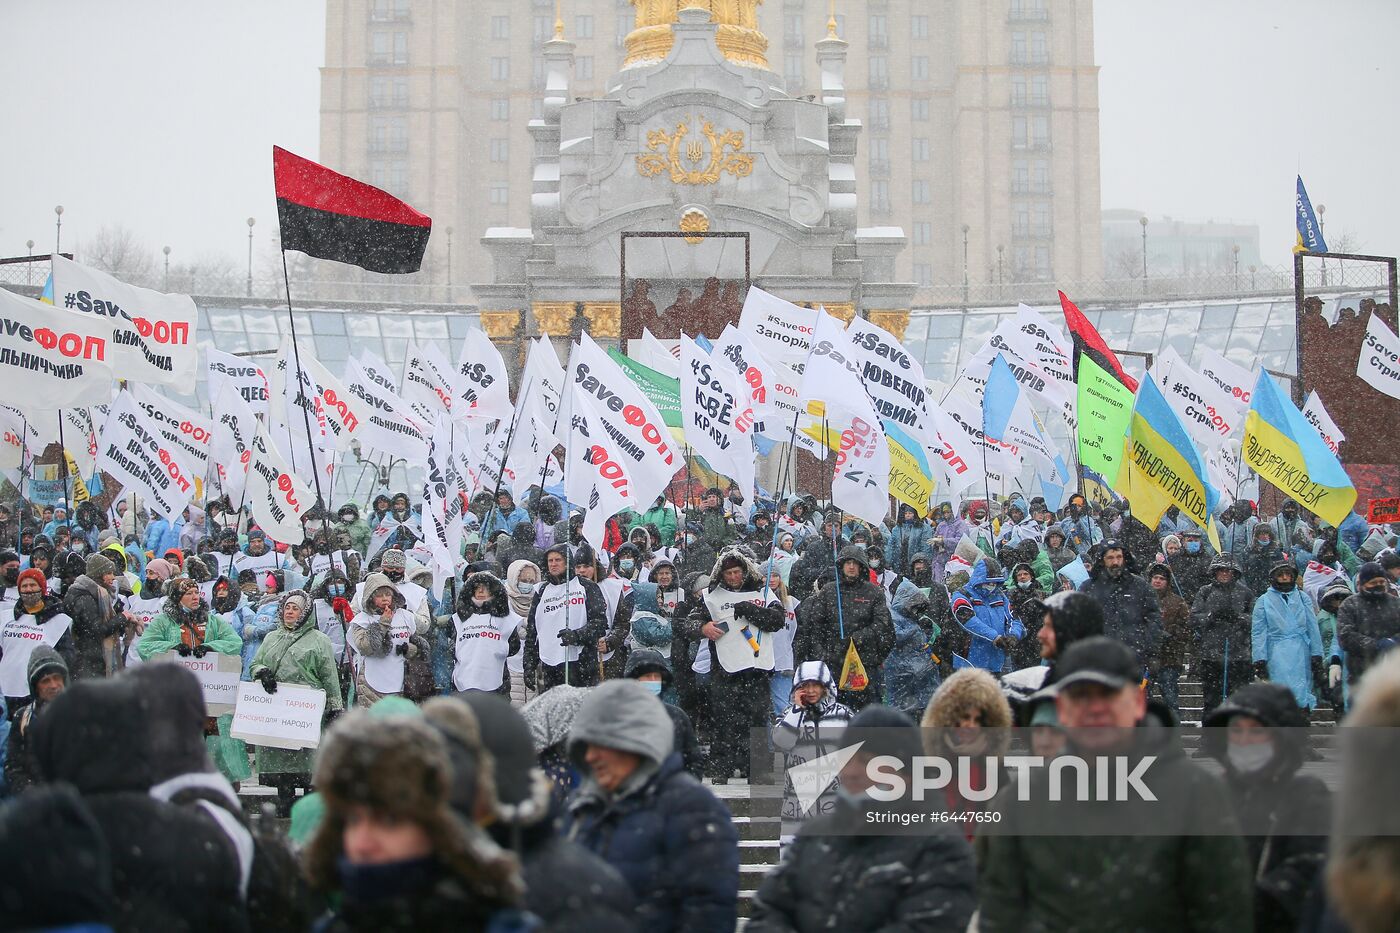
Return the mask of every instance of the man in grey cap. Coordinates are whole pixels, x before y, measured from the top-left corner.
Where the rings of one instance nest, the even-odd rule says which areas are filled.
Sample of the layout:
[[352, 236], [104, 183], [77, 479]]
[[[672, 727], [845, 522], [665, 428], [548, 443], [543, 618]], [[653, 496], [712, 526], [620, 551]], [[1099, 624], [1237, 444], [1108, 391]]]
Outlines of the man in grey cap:
[[1245, 848], [1223, 782], [1185, 757], [1171, 728], [1148, 707], [1134, 650], [1111, 638], [1096, 636], [1073, 643], [1058, 660], [1055, 683], [1041, 692], [1054, 698], [1060, 723], [1070, 734], [1066, 755], [1082, 756], [1092, 772], [1096, 758], [1116, 759], [1120, 788], [1124, 767], [1132, 767], [1156, 798], [1151, 801], [1076, 800], [1071, 790], [1063, 801], [1051, 792], [1050, 767], [1022, 772], [1029, 787], [1005, 786], [991, 805], [1003, 817], [988, 836], [979, 889], [982, 933], [1031, 929], [1098, 931], [1150, 929], [1237, 931], [1252, 929], [1253, 884]]

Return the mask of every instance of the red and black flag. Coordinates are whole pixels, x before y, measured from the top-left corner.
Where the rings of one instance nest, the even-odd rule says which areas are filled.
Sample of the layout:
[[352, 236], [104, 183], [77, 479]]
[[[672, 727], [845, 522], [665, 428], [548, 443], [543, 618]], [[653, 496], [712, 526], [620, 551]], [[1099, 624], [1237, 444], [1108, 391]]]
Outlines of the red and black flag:
[[298, 250], [314, 257], [352, 264], [376, 273], [413, 273], [420, 268], [431, 229], [430, 218], [387, 192], [339, 173], [283, 149], [274, 146], [274, 173], [282, 249]]
[[1068, 297], [1060, 290], [1059, 295], [1063, 312], [1073, 343], [1073, 361], [1075, 372], [1078, 373], [1080, 357], [1086, 355], [1101, 369], [1110, 374], [1131, 392], [1136, 393], [1139, 382], [1126, 372], [1118, 359], [1092, 324]]

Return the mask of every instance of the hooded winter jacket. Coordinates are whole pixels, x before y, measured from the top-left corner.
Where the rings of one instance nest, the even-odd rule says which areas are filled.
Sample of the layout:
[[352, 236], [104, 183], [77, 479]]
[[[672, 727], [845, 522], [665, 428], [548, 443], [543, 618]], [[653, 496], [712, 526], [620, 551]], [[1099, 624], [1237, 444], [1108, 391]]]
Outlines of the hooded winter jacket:
[[918, 554], [927, 550], [932, 531], [927, 522], [921, 520], [913, 508], [907, 505], [901, 505], [898, 514], [898, 522], [888, 535], [885, 545], [885, 561], [888, 568], [902, 575], [908, 575], [913, 557]]
[[1381, 653], [1392, 648], [1400, 639], [1400, 598], [1388, 592], [1378, 597], [1362, 592], [1355, 594], [1342, 603], [1337, 615], [1337, 632], [1338, 642], [1346, 653], [1349, 683], [1355, 684], [1376, 661]]
[[1188, 649], [1194, 638], [1191, 620], [1191, 607], [1176, 590], [1171, 570], [1167, 563], [1157, 562], [1149, 568], [1148, 578], [1161, 574], [1166, 574], [1168, 585], [1165, 594], [1158, 594], [1163, 622], [1163, 637], [1158, 649], [1157, 664], [1158, 668], [1180, 670], [1186, 662]]
[[[841, 671], [849, 643], [853, 643], [867, 672], [871, 672], [885, 661], [895, 644], [895, 634], [884, 591], [881, 587], [869, 581], [869, 566], [866, 551], [858, 546], [849, 546], [840, 552], [840, 563], [854, 559], [860, 568], [854, 583], [842, 579], [839, 587], [834, 583], [802, 601], [798, 608], [798, 625], [793, 641], [793, 656], [796, 663], [812, 660], [821, 660], [833, 671]], [[846, 692], [842, 697], [854, 710], [878, 699], [878, 692], [873, 683], [863, 690]]]
[[523, 662], [527, 684], [534, 684], [540, 666], [562, 669], [569, 664], [571, 684], [589, 685], [597, 681], [597, 641], [605, 635], [608, 627], [607, 604], [597, 584], [574, 575], [570, 566], [562, 576], [548, 574], [547, 566], [550, 553], [563, 553], [566, 562], [571, 560], [569, 546], [558, 543], [545, 552], [544, 581], [536, 590], [528, 616]]
[[569, 750], [579, 767], [589, 744], [630, 752], [643, 758], [637, 770], [610, 793], [587, 777], [570, 804], [565, 833], [619, 871], [637, 899], [637, 928], [660, 933], [731, 933], [735, 926], [739, 876], [738, 840], [729, 810], [682, 767], [681, 756], [672, 751], [674, 729], [662, 703], [633, 680], [608, 681], [592, 690], [580, 706], [570, 729]]
[[970, 637], [967, 659], [973, 666], [997, 674], [1001, 673], [1008, 663], [1008, 651], [995, 643], [996, 639], [1008, 636], [1017, 641], [1025, 636], [1025, 627], [1011, 612], [1009, 601], [1004, 587], [1005, 577], [985, 558], [977, 561], [965, 586], [952, 596], [952, 612]]
[[[1231, 555], [1223, 554], [1215, 557], [1210, 566], [1210, 581], [1197, 590], [1191, 602], [1191, 628], [1197, 658], [1217, 664], [1243, 658], [1248, 650], [1252, 614], [1255, 598], [1241, 578], [1242, 572]], [[1228, 569], [1232, 574], [1232, 580], [1224, 585], [1215, 581], [1215, 572]]]
[[683, 768], [699, 780], [704, 776], [704, 758], [690, 716], [677, 705], [674, 684], [674, 674], [670, 661], [657, 650], [650, 648], [637, 648], [627, 655], [623, 677], [635, 680], [647, 672], [656, 672], [662, 675], [662, 690], [659, 695], [674, 726], [673, 749], [681, 755]]
[[[1236, 815], [1243, 831], [1255, 883], [1254, 906], [1255, 931], [1296, 930], [1308, 891], [1326, 859], [1332, 795], [1320, 777], [1298, 773], [1304, 761], [1308, 721], [1286, 686], [1275, 683], [1254, 683], [1239, 689], [1204, 719], [1204, 749], [1222, 765]], [[1229, 757], [1225, 728], [1236, 715], [1250, 716], [1271, 730], [1273, 756], [1261, 769], [1245, 772], [1236, 768]]]
[[838, 797], [836, 781], [825, 788], [817, 799], [805, 811], [793, 783], [793, 768], [838, 750], [843, 732], [854, 713], [840, 700], [835, 679], [830, 669], [821, 661], [808, 661], [797, 665], [792, 680], [794, 694], [803, 683], [818, 682], [825, 688], [822, 698], [812, 706], [799, 705], [792, 699], [770, 730], [772, 745], [785, 754], [780, 840], [784, 846], [790, 843], [804, 820], [834, 811]]
[[[468, 574], [459, 592], [456, 611], [452, 618], [452, 683], [457, 691], [475, 690], [499, 691], [506, 682], [505, 671], [506, 658], [521, 645], [517, 630], [521, 621], [511, 607], [504, 584], [490, 572]], [[477, 606], [474, 601], [477, 588], [485, 586], [489, 596], [483, 605]]]
[[1108, 550], [1123, 547], [1116, 542], [1106, 542], [1090, 570], [1090, 578], [1079, 589], [1099, 601], [1104, 617], [1104, 635], [1123, 642], [1134, 649], [1141, 663], [1146, 666], [1154, 661], [1162, 633], [1160, 606], [1148, 582], [1136, 574], [1132, 551], [1124, 549], [1125, 563], [1118, 578], [1111, 576], [1104, 565], [1103, 554]]
[[1314, 681], [1313, 667], [1315, 663], [1320, 668], [1323, 653], [1321, 637], [1311, 599], [1297, 587], [1286, 593], [1272, 587], [1255, 602], [1252, 615], [1251, 660], [1255, 662], [1268, 662], [1269, 679], [1290, 687], [1300, 708], [1312, 709], [1318, 702], [1313, 693]]

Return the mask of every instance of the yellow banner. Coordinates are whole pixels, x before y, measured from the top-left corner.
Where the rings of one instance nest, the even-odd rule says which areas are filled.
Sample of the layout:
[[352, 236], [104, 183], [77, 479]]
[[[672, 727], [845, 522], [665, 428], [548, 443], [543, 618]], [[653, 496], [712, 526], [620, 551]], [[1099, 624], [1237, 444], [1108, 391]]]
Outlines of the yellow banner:
[[841, 673], [838, 683], [838, 690], [863, 691], [869, 684], [868, 676], [852, 639], [848, 645], [848, 649], [843, 662]]
[[71, 454], [65, 449], [64, 453], [67, 463], [67, 467], [71, 489], [71, 499], [73, 504], [81, 503], [90, 500], [90, 495]]
[[1357, 498], [1356, 487], [1324, 486], [1314, 481], [1308, 471], [1303, 453], [1299, 445], [1268, 421], [1256, 410], [1251, 410], [1247, 416], [1241, 454], [1243, 461], [1264, 480], [1278, 488], [1297, 501], [1300, 505], [1334, 526], [1339, 526], [1352, 511]]

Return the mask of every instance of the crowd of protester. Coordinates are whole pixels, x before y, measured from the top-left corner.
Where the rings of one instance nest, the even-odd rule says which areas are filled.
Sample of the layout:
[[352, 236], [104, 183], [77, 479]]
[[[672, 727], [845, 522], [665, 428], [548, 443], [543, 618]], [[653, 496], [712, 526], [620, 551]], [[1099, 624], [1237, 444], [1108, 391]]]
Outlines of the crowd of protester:
[[[1093, 505], [1077, 494], [1055, 512], [1039, 497], [938, 503], [927, 515], [900, 504], [886, 524], [868, 525], [804, 494], [753, 502], [734, 486], [609, 517], [601, 549], [584, 541], [582, 515], [549, 493], [480, 495], [470, 503], [458, 572], [439, 592], [411, 496], [399, 492], [308, 514], [303, 543], [276, 544], [227, 499], [190, 507], [173, 523], [120, 499], [109, 509], [0, 503], [0, 732], [6, 805], [0, 812], [0, 928], [155, 930], [734, 930], [740, 886], [740, 843], [716, 785], [770, 780], [774, 751], [790, 766], [863, 742], [814, 806], [801, 806], [789, 781], [782, 806], [783, 859], [756, 889], [748, 930], [1103, 930], [1392, 929], [1400, 910], [1400, 861], [1388, 840], [1231, 833], [1277, 807], [1355, 808], [1302, 770], [1311, 748], [1298, 741], [1315, 710], [1395, 726], [1400, 701], [1400, 561], [1394, 530], [1354, 514], [1334, 529], [1289, 500], [1266, 518], [1246, 499], [1227, 505], [1210, 532], [1171, 510], [1151, 528], [1124, 501]], [[1110, 752], [1160, 757], [1188, 789], [1192, 823], [1171, 837], [980, 835], [971, 822], [945, 833], [870, 835], [852, 831], [871, 805], [866, 765], [883, 754], [907, 769], [918, 754], [1002, 755], [1011, 724], [1029, 727], [1038, 751], [1092, 750], [1077, 730], [1109, 725], [1129, 730]], [[223, 654], [267, 694], [289, 683], [325, 692], [323, 739], [314, 750], [249, 746], [231, 733], [231, 715], [208, 717], [194, 676], [160, 660]], [[717, 646], [732, 621], [772, 651], [768, 665], [727, 669]], [[1221, 779], [1183, 755], [1173, 728], [1184, 721], [1219, 727], [1201, 749], [1224, 767]], [[964, 813], [997, 805], [951, 794], [939, 803]], [[271, 801], [267, 819], [248, 819], [240, 796]], [[1185, 704], [1182, 682], [1200, 682], [1200, 707]]]

